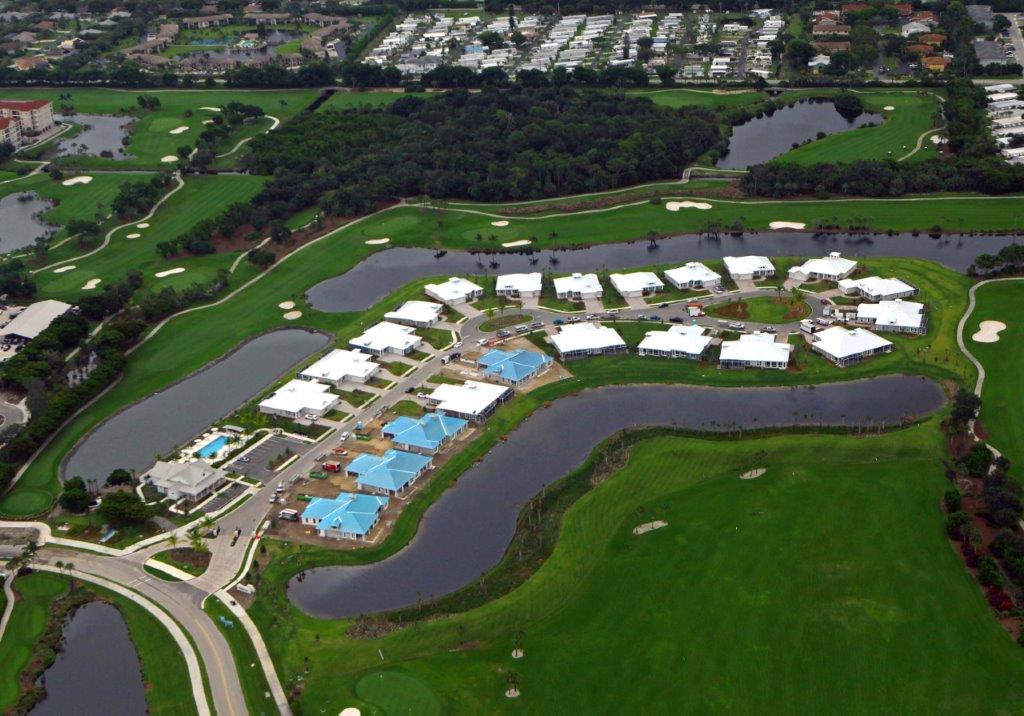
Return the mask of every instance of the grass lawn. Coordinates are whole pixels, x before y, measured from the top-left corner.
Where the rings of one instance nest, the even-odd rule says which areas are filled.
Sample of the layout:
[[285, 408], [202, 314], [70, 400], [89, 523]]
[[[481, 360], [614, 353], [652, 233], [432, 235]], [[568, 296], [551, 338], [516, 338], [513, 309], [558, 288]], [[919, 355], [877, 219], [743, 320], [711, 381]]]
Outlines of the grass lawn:
[[706, 311], [709, 316], [738, 320], [747, 320], [757, 323], [785, 323], [803, 319], [810, 315], [811, 310], [804, 300], [785, 296], [778, 297], [758, 297], [740, 300], [735, 300], [711, 306]]
[[[260, 106], [266, 113], [285, 120], [307, 107], [316, 98], [317, 90], [289, 90], [258, 92], [219, 89], [207, 90], [141, 90], [42, 88], [11, 88], [4, 91], [4, 96], [11, 99], [47, 99], [52, 101], [57, 112], [63, 103], [70, 103], [79, 114], [129, 114], [139, 117], [127, 150], [134, 158], [121, 161], [110, 160], [98, 157], [70, 157], [61, 159], [59, 163], [70, 166], [113, 168], [159, 167], [162, 156], [174, 154], [178, 147], [186, 145], [192, 146], [205, 127], [201, 121], [212, 117], [213, 113], [199, 107], [219, 107], [233, 101]], [[141, 111], [136, 100], [140, 93], [159, 97], [161, 107], [153, 111]], [[170, 131], [181, 126], [188, 126], [189, 130], [173, 136]], [[59, 100], [61, 93], [70, 95], [70, 99]], [[191, 110], [192, 116], [185, 116]]]
[[[1024, 281], [1014, 280], [988, 284], [977, 289], [975, 309], [964, 328], [964, 342], [968, 349], [984, 366], [986, 373], [982, 394], [981, 422], [989, 432], [991, 443], [1013, 463], [1020, 466], [1024, 460], [1024, 423], [1018, 401], [1024, 393], [1024, 372], [1020, 360], [1024, 346], [1024, 325], [1016, 319], [1024, 303]], [[995, 343], [981, 343], [971, 339], [984, 320], [1003, 322], [1008, 327], [999, 333], [999, 341]]]
[[387, 371], [396, 376], [401, 377], [412, 371], [415, 367], [409, 364], [399, 361], [383, 362], [381, 364]]
[[436, 350], [440, 350], [449, 346], [453, 343], [451, 330], [434, 328], [417, 328], [416, 333], [423, 338], [425, 342], [429, 344]]
[[636, 96], [647, 97], [656, 104], [675, 108], [684, 107], [694, 107], [717, 108], [743, 106], [757, 103], [768, 98], [765, 94], [755, 91], [720, 91], [677, 88], [668, 88], [657, 90], [640, 90], [629, 92], [630, 96]]
[[36, 641], [43, 635], [47, 623], [50, 604], [67, 593], [69, 584], [65, 578], [45, 572], [38, 572], [14, 579], [13, 587], [16, 597], [15, 606], [2, 642], [3, 657], [0, 661], [0, 707], [5, 711], [14, 704], [20, 695], [19, 677], [29, 661]]
[[192, 549], [188, 547], [178, 547], [154, 554], [153, 559], [169, 565], [194, 576], [200, 576], [205, 572], [211, 555], [208, 551], [195, 556]]
[[390, 409], [394, 413], [399, 416], [404, 416], [417, 418], [421, 416], [425, 413], [425, 409], [421, 405], [411, 400], [401, 400], [394, 404]]
[[492, 332], [515, 325], [528, 322], [532, 320], [532, 316], [527, 314], [515, 313], [514, 314], [502, 315], [492, 317], [480, 324], [480, 330], [483, 332]]
[[[342, 110], [361, 107], [376, 107], [390, 104], [402, 97], [407, 96], [407, 93], [400, 91], [378, 91], [368, 92], [337, 90], [318, 109], [318, 111], [329, 110]], [[415, 93], [416, 97], [430, 98], [426, 93]]]
[[[203, 608], [228, 642], [235, 662], [247, 708], [248, 714], [267, 715], [278, 713], [274, 699], [269, 694], [270, 690], [254, 646], [238, 620], [218, 597], [210, 596], [204, 601]], [[231, 622], [233, 626], [228, 626], [221, 622], [221, 617]]]
[[[621, 711], [638, 712], [660, 703], [691, 712], [815, 712], [828, 703], [856, 704], [856, 711], [1012, 711], [1024, 696], [1024, 657], [993, 617], [981, 593], [944, 536], [940, 497], [948, 485], [938, 459], [942, 446], [935, 421], [882, 436], [799, 435], [728, 441], [658, 436], [633, 447], [628, 463], [583, 497], [565, 515], [553, 554], [527, 582], [505, 597], [462, 614], [429, 620], [373, 640], [347, 637], [350, 620], [313, 620], [260, 591], [252, 614], [267, 634], [287, 629], [290, 637], [267, 642], [286, 683], [301, 673], [304, 689], [296, 710], [338, 711], [347, 706], [391, 712], [427, 712], [438, 707], [464, 712], [590, 713], [614, 703]], [[522, 696], [513, 702], [503, 697], [508, 671], [516, 672]], [[669, 526], [642, 536], [632, 534], [633, 526], [660, 518]], [[753, 467], [766, 467], [766, 475], [742, 482], [737, 475]], [[520, 661], [510, 657], [518, 636], [526, 657]], [[619, 658], [642, 647], [643, 659]]]

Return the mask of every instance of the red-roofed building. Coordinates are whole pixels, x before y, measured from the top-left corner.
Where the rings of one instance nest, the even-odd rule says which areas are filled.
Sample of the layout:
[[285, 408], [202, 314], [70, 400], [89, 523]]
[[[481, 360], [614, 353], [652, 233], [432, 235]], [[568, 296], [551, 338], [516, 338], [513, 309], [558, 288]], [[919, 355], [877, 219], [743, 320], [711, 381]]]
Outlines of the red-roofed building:
[[869, 5], [865, 3], [849, 3], [841, 5], [841, 12], [845, 15], [850, 13], [859, 11], [869, 9]]
[[21, 137], [20, 126], [14, 119], [2, 117], [0, 120], [0, 143], [9, 143], [16, 148], [21, 145]]
[[938, 17], [933, 11], [919, 11], [910, 16], [910, 20], [923, 23], [930, 24], [933, 26], [938, 24]]
[[21, 135], [38, 135], [50, 130], [54, 124], [52, 108], [52, 102], [45, 100], [0, 100], [0, 117], [14, 120], [19, 126]]
[[913, 11], [912, 5], [908, 3], [900, 3], [898, 4], [894, 4], [893, 7], [899, 14], [900, 17], [909, 17]]
[[924, 57], [921, 62], [925, 69], [934, 72], [944, 72], [950, 62], [950, 59], [942, 56], [930, 56], [928, 57]]

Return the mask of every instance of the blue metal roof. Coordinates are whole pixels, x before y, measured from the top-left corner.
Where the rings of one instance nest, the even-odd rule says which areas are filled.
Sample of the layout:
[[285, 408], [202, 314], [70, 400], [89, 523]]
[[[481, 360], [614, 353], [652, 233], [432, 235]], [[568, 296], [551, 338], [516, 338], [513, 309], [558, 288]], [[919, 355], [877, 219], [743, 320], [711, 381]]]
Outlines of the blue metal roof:
[[552, 358], [545, 354], [520, 349], [513, 351], [507, 351], [496, 349], [487, 353], [478, 360], [478, 364], [484, 367], [484, 374], [514, 382], [519, 382], [528, 378], [544, 366], [552, 362]]
[[341, 492], [337, 498], [313, 498], [302, 514], [303, 520], [317, 520], [317, 530], [324, 531], [332, 530], [362, 536], [368, 533], [376, 522], [380, 511], [386, 507], [389, 501], [388, 497]]
[[348, 472], [355, 474], [359, 485], [394, 491], [402, 489], [423, 471], [431, 461], [430, 457], [392, 449], [387, 451], [383, 456], [361, 454], [352, 461], [347, 468]]
[[382, 430], [384, 435], [389, 436], [398, 443], [435, 451], [448, 439], [462, 431], [468, 424], [466, 420], [442, 414], [432, 414], [425, 415], [418, 420], [403, 416], [397, 418], [384, 426]]

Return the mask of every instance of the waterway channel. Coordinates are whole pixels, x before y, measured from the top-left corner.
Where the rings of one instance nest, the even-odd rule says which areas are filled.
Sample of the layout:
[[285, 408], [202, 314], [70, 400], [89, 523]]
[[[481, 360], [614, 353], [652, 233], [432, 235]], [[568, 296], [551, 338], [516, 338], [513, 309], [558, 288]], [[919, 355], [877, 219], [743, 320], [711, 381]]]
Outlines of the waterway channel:
[[167, 454], [259, 393], [293, 366], [326, 346], [329, 340], [324, 334], [298, 329], [284, 329], [262, 335], [246, 343], [229, 355], [189, 377], [129, 407], [103, 423], [84, 438], [67, 460], [62, 475], [102, 481], [117, 467], [141, 472], [152, 465], [156, 455]]
[[787, 232], [767, 232], [740, 236], [723, 235], [718, 238], [683, 235], [657, 241], [657, 249], [651, 249], [647, 241], [601, 244], [581, 249], [527, 253], [475, 254], [464, 251], [449, 251], [440, 256], [427, 249], [398, 247], [374, 253], [345, 273], [317, 284], [308, 291], [307, 298], [313, 308], [328, 312], [362, 311], [367, 309], [401, 287], [415, 280], [442, 275], [489, 274], [530, 271], [572, 272], [625, 269], [661, 263], [714, 260], [730, 255], [758, 254], [772, 257], [793, 256], [821, 256], [835, 250], [850, 258], [881, 257], [905, 257], [931, 260], [963, 273], [980, 253], [995, 253], [1002, 247], [1020, 240], [1020, 236], [981, 236], [932, 238], [926, 235], [873, 236]]
[[47, 697], [32, 709], [31, 716], [107, 716], [111, 714], [142, 715], [148, 713], [139, 659], [123, 617], [113, 605], [94, 601], [78, 609], [63, 630], [64, 648], [41, 678], [47, 690]]
[[804, 387], [768, 388], [714, 388], [690, 386], [618, 386], [588, 390], [558, 400], [530, 416], [467, 472], [427, 511], [412, 542], [394, 556], [372, 565], [316, 568], [290, 581], [287, 595], [303, 611], [318, 618], [341, 618], [405, 607], [461, 589], [499, 562], [513, 535], [519, 511], [540, 490], [575, 469], [601, 441], [620, 430], [643, 426], [675, 425], [683, 429], [720, 430], [725, 426], [762, 427], [804, 425], [893, 425], [909, 417], [925, 415], [943, 406], [945, 397], [939, 385], [921, 377], [887, 376], [865, 380]]

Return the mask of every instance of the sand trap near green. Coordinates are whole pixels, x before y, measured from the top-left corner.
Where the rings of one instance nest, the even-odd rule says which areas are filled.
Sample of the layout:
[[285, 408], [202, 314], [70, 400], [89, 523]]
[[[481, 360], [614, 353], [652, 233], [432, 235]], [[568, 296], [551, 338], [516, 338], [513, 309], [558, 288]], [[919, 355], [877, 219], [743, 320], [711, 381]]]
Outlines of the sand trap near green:
[[972, 335], [972, 340], [981, 343], [997, 343], [1000, 339], [999, 333], [1007, 328], [1006, 324], [1000, 321], [992, 320], [984, 320], [979, 325], [979, 330]]
[[69, 186], [89, 184], [93, 179], [93, 177], [85, 175], [81, 175], [62, 180], [62, 186]]
[[689, 208], [701, 210], [708, 210], [712, 209], [712, 204], [705, 202], [681, 201], [671, 201], [666, 203], [665, 207], [668, 211], [675, 212], [681, 209]]
[[174, 268], [158, 272], [153, 275], [157, 278], [161, 278], [182, 273], [186, 270], [183, 266]]
[[173, 135], [177, 135], [185, 133], [189, 130], [188, 126], [183, 125], [175, 128], [171, 130], [169, 130], [169, 134]]

